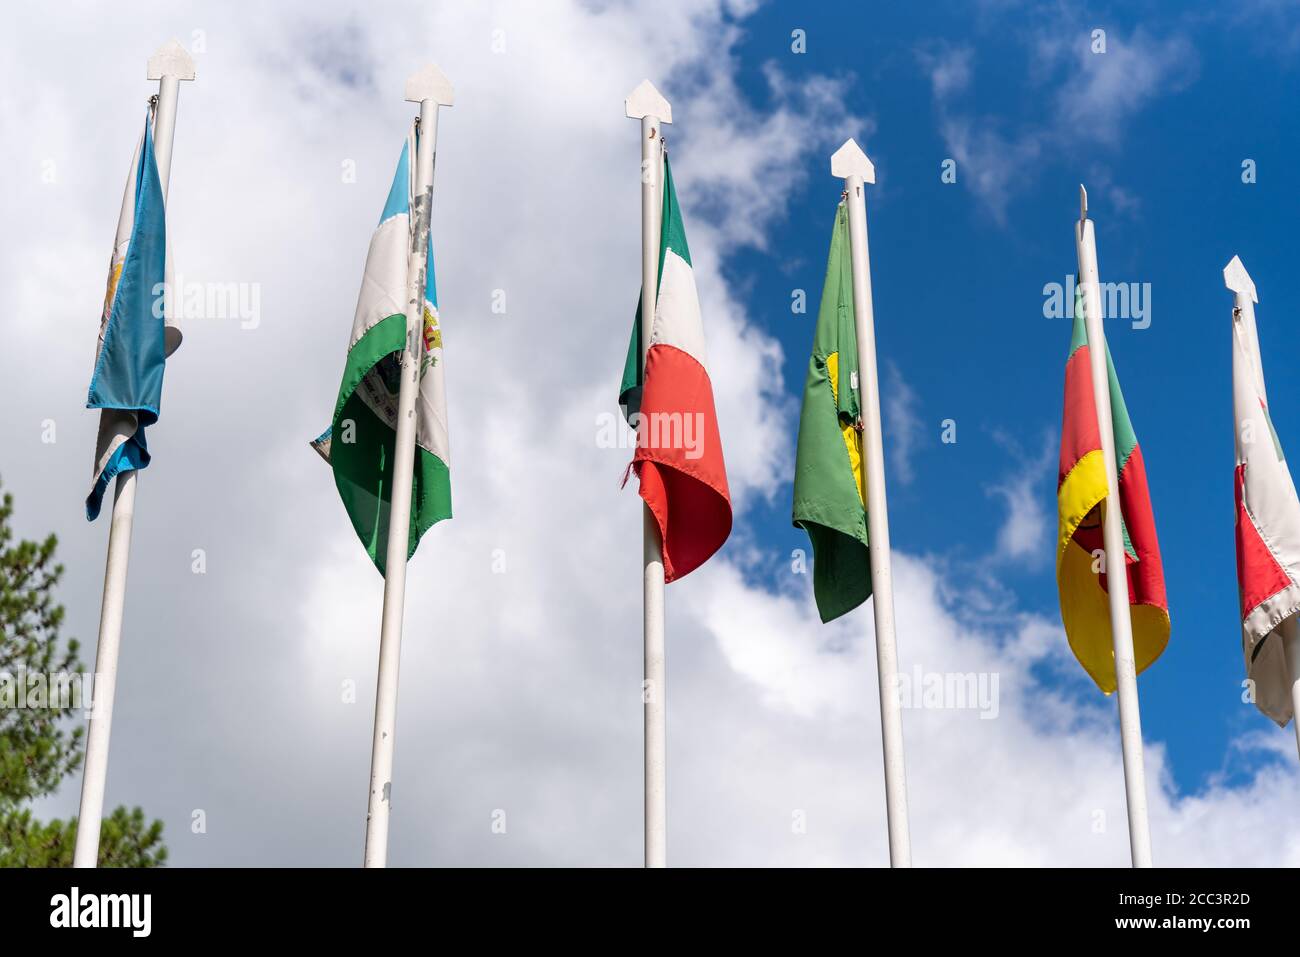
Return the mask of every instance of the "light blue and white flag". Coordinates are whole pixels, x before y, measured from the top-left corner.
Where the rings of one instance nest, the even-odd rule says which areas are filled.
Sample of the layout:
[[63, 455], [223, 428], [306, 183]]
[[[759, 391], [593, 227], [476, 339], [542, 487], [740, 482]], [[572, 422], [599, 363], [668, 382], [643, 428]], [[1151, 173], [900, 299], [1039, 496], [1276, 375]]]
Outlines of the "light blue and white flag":
[[99, 514], [106, 489], [118, 474], [148, 466], [150, 460], [144, 429], [159, 419], [165, 359], [180, 345], [181, 331], [172, 323], [165, 293], [170, 289], [164, 199], [155, 157], [150, 113], [132, 159], [112, 253], [95, 363], [86, 408], [101, 410], [92, 489], [86, 501], [87, 519], [94, 520]]

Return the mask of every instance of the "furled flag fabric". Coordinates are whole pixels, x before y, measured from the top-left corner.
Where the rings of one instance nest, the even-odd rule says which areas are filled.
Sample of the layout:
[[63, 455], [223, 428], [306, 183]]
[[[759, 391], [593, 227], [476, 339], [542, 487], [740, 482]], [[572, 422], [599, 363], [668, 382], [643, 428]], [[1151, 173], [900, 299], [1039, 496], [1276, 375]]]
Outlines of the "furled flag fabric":
[[[332, 467], [338, 491], [355, 530], [381, 575], [385, 570], [401, 361], [406, 333], [405, 303], [416, 173], [417, 134], [413, 125], [401, 154], [391, 189], [377, 228], [371, 240], [331, 428], [311, 443]], [[419, 391], [416, 404], [416, 456], [413, 479], [408, 559], [416, 551], [421, 535], [437, 522], [451, 517], [450, 466], [442, 339], [437, 304], [432, 239], [427, 246]]]
[[[1103, 537], [1103, 511], [1110, 503], [1090, 371], [1089, 348], [1081, 296], [1076, 296], [1072, 343], [1067, 363], [1058, 487], [1058, 541], [1056, 567], [1062, 619], [1074, 655], [1104, 693], [1116, 690], [1112, 632], [1110, 625]], [[1142, 453], [1133, 430], [1108, 348], [1107, 365], [1117, 468], [1136, 671], [1141, 672], [1161, 654], [1167, 644], [1170, 628], [1163, 572]]]
[[[1254, 688], [1256, 707], [1283, 727], [1292, 717], [1293, 708], [1283, 639], [1285, 630], [1296, 627], [1300, 603], [1300, 505], [1289, 469], [1269, 415], [1254, 317], [1240, 309], [1233, 311], [1233, 380], [1236, 458], [1235, 479], [1237, 565], [1245, 664]], [[1238, 266], [1242, 277], [1246, 275], [1236, 257], [1224, 273], [1233, 287], [1229, 271]]]
[[169, 287], [170, 264], [167, 249], [164, 197], [154, 154], [151, 116], [147, 116], [143, 132], [134, 152], [124, 194], [112, 253], [94, 366], [86, 407], [101, 410], [92, 487], [86, 501], [87, 519], [94, 520], [100, 512], [105, 491], [117, 475], [150, 465], [144, 429], [159, 419], [165, 360], [180, 345], [181, 333], [173, 323], [166, 292]]
[[648, 354], [644, 360], [639, 308], [634, 324], [620, 390], [620, 402], [630, 425], [637, 429], [638, 440], [632, 466], [640, 481], [640, 494], [656, 519], [662, 537], [665, 580], [670, 583], [697, 568], [724, 544], [732, 526], [732, 509], [705, 350], [704, 332], [691, 259], [667, 157], [663, 167], [665, 185], [661, 235], [658, 294]]
[[861, 605], [871, 594], [865, 488], [860, 445], [860, 414], [857, 384], [858, 368], [847, 209], [842, 202], [837, 211], [800, 418], [794, 485], [793, 523], [807, 531], [814, 553], [813, 582], [814, 595], [822, 621], [827, 622]]

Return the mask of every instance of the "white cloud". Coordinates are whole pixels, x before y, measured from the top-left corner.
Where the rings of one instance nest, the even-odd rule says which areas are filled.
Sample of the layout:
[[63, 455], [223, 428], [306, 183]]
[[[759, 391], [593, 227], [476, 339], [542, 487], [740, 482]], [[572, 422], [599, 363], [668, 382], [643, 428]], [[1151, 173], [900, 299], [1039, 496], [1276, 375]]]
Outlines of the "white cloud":
[[1006, 210], [1012, 194], [1025, 177], [1028, 169], [1037, 163], [1043, 152], [1042, 138], [1037, 134], [1028, 134], [1017, 137], [1007, 135], [998, 128], [995, 120], [986, 117], [977, 119], [966, 115], [944, 116], [940, 120], [940, 131], [947, 148], [957, 162], [958, 181], [968, 183], [998, 223], [1006, 222]]
[[895, 363], [886, 360], [885, 366], [884, 397], [883, 404], [884, 422], [889, 444], [889, 464], [896, 480], [905, 485], [910, 484], [914, 478], [913, 458], [922, 435], [923, 424], [918, 410], [919, 398], [914, 389], [904, 380]]
[[1043, 551], [1043, 543], [1050, 540], [1050, 529], [1046, 513], [1040, 502], [1038, 492], [1029, 481], [1023, 478], [1018, 478], [1012, 482], [995, 488], [995, 493], [1002, 498], [1007, 508], [1006, 520], [998, 532], [997, 551], [1000, 556], [1012, 559], [1027, 559], [1040, 555]]
[[[1128, 858], [1122, 767], [1117, 740], [1114, 701], [1098, 695], [1070, 658], [1060, 626], [1033, 615], [1017, 615], [994, 629], [973, 623], [941, 596], [946, 587], [931, 564], [895, 552], [895, 582], [900, 670], [998, 676], [998, 717], [984, 721], [976, 710], [904, 710], [913, 857], [921, 865], [1123, 866]], [[886, 858], [875, 663], [870, 610], [865, 608], [830, 626], [819, 627], [807, 598], [756, 592], [725, 564], [709, 569], [709, 587], [690, 593], [733, 672], [743, 676], [763, 708], [736, 709], [755, 726], [738, 731], [723, 717], [694, 712], [689, 751], [725, 750], [728, 767], [744, 766], [741, 779], [711, 784], [711, 803], [728, 804], [727, 842], [717, 841], [716, 858], [697, 858], [690, 848], [700, 822], [689, 816], [685, 862], [882, 864]], [[1155, 854], [1159, 864], [1300, 864], [1300, 829], [1283, 809], [1300, 797], [1300, 783], [1290, 753], [1239, 788], [1214, 785], [1196, 796], [1175, 793], [1164, 748], [1149, 742], [1146, 753]], [[1255, 754], [1291, 748], [1290, 734], [1272, 730], [1243, 745]], [[1041, 669], [1072, 668], [1079, 681], [1066, 692], [1039, 680]], [[791, 808], [807, 810], [808, 834], [792, 838], [788, 833]], [[1256, 820], [1270, 820], [1268, 829], [1249, 825]]]
[[1052, 556], [1052, 544], [1055, 540], [1054, 523], [1047, 510], [1045, 490], [1052, 488], [1057, 452], [1051, 436], [1045, 438], [1038, 453], [1026, 454], [1014, 441], [1003, 433], [994, 437], [1009, 451], [1016, 463], [1012, 474], [989, 489], [990, 494], [1001, 499], [1006, 508], [1005, 518], [998, 531], [993, 559], [1021, 562], [1036, 568]]
[[[1005, 224], [1007, 207], [1019, 189], [1032, 181], [1038, 166], [1051, 156], [1076, 154], [1080, 146], [1115, 148], [1131, 120], [1155, 101], [1185, 88], [1197, 73], [1196, 51], [1188, 39], [1178, 34], [1158, 37], [1139, 27], [1127, 38], [1112, 30], [1107, 32], [1105, 52], [1093, 53], [1089, 31], [1073, 23], [1056, 23], [1032, 31], [1026, 81], [1043, 86], [1040, 98], [1047, 105], [1044, 115], [1022, 124], [1009, 124], [999, 112], [976, 112], [959, 102], [972, 84], [972, 53], [966, 46], [919, 50], [918, 61], [931, 80], [940, 135], [958, 166], [958, 181], [966, 183], [997, 222]], [[1135, 201], [1129, 192], [1113, 182], [1108, 169], [1093, 164], [1099, 196], [1103, 194], [1122, 212], [1131, 212]]]
[[1186, 86], [1198, 70], [1195, 49], [1185, 36], [1155, 37], [1141, 27], [1125, 40], [1112, 30], [1107, 36], [1105, 53], [1093, 53], [1087, 44], [1081, 43], [1058, 47], [1057, 52], [1067, 71], [1067, 79], [1056, 96], [1062, 128], [1076, 135], [1113, 145], [1119, 141], [1126, 123], [1154, 99], [1174, 93]]
[[1089, 169], [1087, 187], [1090, 197], [1101, 197], [1107, 208], [1120, 216], [1132, 217], [1141, 209], [1141, 199], [1130, 190], [1116, 183], [1109, 168], [1101, 164], [1093, 164]]
[[[787, 78], [772, 61], [765, 64], [762, 71], [775, 105], [759, 115], [746, 102], [733, 76], [734, 56], [726, 44], [712, 55], [717, 62], [698, 80], [683, 85], [693, 107], [688, 133], [684, 121], [667, 128], [671, 151], [680, 128], [685, 149], [671, 152], [684, 201], [693, 201], [698, 213], [688, 226], [708, 214], [707, 227], [715, 233], [719, 249], [727, 253], [738, 243], [766, 249], [767, 225], [786, 212], [791, 191], [807, 177], [803, 157], [828, 154], [848, 137], [869, 137], [876, 127], [871, 120], [845, 112], [849, 81], [816, 75], [796, 81]], [[827, 175], [828, 193], [833, 192], [833, 183]]]
[[937, 99], [944, 99], [967, 88], [971, 77], [971, 63], [974, 51], [970, 46], [949, 46], [945, 45], [936, 50], [924, 49], [917, 52], [918, 63], [930, 74], [933, 95]]

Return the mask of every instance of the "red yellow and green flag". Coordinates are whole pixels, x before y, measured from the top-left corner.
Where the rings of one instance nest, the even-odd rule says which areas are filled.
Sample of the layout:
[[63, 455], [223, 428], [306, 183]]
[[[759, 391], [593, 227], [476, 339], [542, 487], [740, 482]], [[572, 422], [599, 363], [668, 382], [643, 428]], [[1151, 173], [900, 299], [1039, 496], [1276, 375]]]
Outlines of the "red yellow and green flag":
[[[1104, 510], [1110, 502], [1090, 371], [1090, 355], [1081, 297], [1076, 297], [1072, 342], [1067, 362], [1058, 487], [1058, 540], [1056, 566], [1061, 613], [1069, 644], [1077, 659], [1105, 694], [1115, 691], [1116, 683], [1102, 530]], [[1107, 365], [1115, 448], [1136, 669], [1140, 673], [1161, 655], [1168, 641], [1170, 625], [1163, 572], [1143, 458], [1107, 348]]]

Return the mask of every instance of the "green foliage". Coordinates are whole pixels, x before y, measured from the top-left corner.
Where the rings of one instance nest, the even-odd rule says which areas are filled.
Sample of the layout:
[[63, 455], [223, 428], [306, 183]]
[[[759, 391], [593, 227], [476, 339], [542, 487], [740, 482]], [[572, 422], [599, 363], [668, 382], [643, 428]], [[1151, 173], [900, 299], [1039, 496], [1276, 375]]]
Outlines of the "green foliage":
[[[32, 820], [30, 810], [0, 810], [0, 867], [72, 867], [77, 823], [75, 818], [66, 821], [56, 820], [46, 823]], [[162, 866], [166, 861], [167, 851], [162, 841], [163, 823], [157, 820], [147, 825], [142, 808], [129, 810], [118, 806], [101, 824], [98, 866], [138, 868]]]
[[[52, 534], [41, 543], [22, 541], [14, 543], [10, 519], [13, 511], [12, 496], [6, 493], [0, 503], [0, 671], [20, 679], [25, 673], [44, 674], [81, 671], [77, 642], [71, 639], [61, 652], [58, 632], [64, 616], [63, 608], [53, 602], [53, 590], [63, 575], [63, 567], [53, 563], [57, 540]], [[0, 707], [0, 805], [15, 803], [50, 794], [80, 762], [83, 727], [68, 730], [62, 721], [68, 710], [60, 707], [34, 708]]]
[[[51, 534], [43, 542], [15, 541], [11, 523], [13, 498], [7, 492], [0, 501], [0, 867], [71, 867], [77, 820], [35, 822], [23, 804], [55, 792], [62, 781], [82, 766], [84, 729], [74, 718], [86, 704], [48, 693], [41, 707], [20, 707], [6, 698], [26, 676], [74, 675], [84, 670], [76, 640], [61, 641], [60, 632], [65, 610], [53, 598], [64, 569], [54, 561], [57, 538]], [[162, 840], [162, 821], [146, 822], [142, 809], [119, 807], [102, 821], [98, 866], [151, 867], [165, 863], [167, 852]]]

